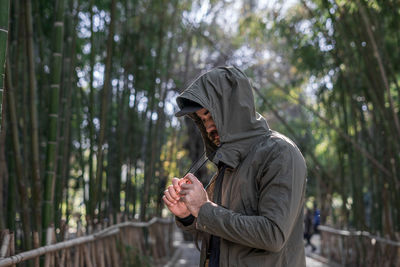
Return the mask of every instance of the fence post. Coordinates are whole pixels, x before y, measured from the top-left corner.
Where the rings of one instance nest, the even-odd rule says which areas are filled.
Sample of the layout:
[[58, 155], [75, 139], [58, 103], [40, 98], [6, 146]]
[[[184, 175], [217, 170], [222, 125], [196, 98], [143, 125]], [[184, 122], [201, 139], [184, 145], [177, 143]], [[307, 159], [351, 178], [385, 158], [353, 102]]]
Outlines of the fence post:
[[[15, 254], [15, 232], [11, 231], [10, 234], [10, 256], [16, 255]], [[11, 267], [15, 267], [16, 265], [14, 264], [12, 265], [11, 266]]]
[[[39, 235], [37, 231], [33, 232], [33, 245], [34, 249], [39, 248], [40, 244]], [[39, 267], [40, 266], [40, 262], [39, 257], [35, 257], [37, 258], [34, 258], [34, 265], [35, 267]]]
[[91, 252], [89, 245], [90, 244], [83, 244], [82, 249], [83, 247], [83, 252], [85, 260], [86, 266], [89, 267], [93, 267], [93, 266], [90, 255], [90, 250]]
[[119, 266], [118, 256], [118, 252], [116, 246], [117, 238], [119, 235], [115, 236], [111, 236], [110, 239], [111, 250], [111, 254], [112, 262], [111, 260], [113, 266]]
[[[73, 265], [74, 267], [78, 267], [80, 263], [80, 246], [75, 246], [74, 251], [74, 258]], [[80, 221], [78, 221], [77, 230], [77, 237], [80, 237], [81, 235], [81, 226]]]
[[[52, 239], [53, 231], [52, 226], [48, 227], [46, 231], [47, 231], [46, 236], [46, 245], [50, 245], [52, 243], [53, 237]], [[50, 267], [52, 259], [52, 253], [46, 253], [45, 256], [45, 262], [44, 267]]]
[[[172, 222], [154, 218], [149, 222], [126, 222], [116, 225], [114, 225], [90, 235], [82, 236], [81, 226], [78, 222], [77, 237], [68, 241], [68, 228], [64, 232], [64, 241], [55, 244], [55, 237], [54, 226], [50, 226], [47, 230], [46, 246], [33, 249], [29, 251], [22, 252], [14, 257], [8, 257], [4, 259], [0, 259], [0, 266], [14, 266], [16, 263], [39, 260], [40, 265], [40, 256], [44, 256], [44, 267], [55, 266], [85, 266], [89, 267], [100, 266], [117, 266], [122, 265], [125, 258], [120, 258], [127, 252], [123, 250], [125, 245], [135, 247], [130, 258], [133, 259], [139, 254], [139, 256], [154, 256], [154, 262], [161, 263], [170, 251], [169, 245], [172, 241], [173, 231], [167, 231], [173, 227]], [[14, 233], [10, 233], [9, 240], [1, 240], [0, 242], [4, 243], [3, 250], [0, 243], [0, 254], [10, 255], [14, 255]], [[40, 244], [39, 235], [36, 231], [32, 233], [34, 244]], [[145, 243], [145, 236], [147, 240], [147, 247]], [[117, 246], [121, 243], [121, 247]]]
[[8, 251], [9, 253], [10, 237], [9, 231], [8, 229], [3, 231], [3, 235], [1, 236], [5, 236], [3, 238], [2, 245], [0, 251], [0, 258], [4, 258], [7, 257]]

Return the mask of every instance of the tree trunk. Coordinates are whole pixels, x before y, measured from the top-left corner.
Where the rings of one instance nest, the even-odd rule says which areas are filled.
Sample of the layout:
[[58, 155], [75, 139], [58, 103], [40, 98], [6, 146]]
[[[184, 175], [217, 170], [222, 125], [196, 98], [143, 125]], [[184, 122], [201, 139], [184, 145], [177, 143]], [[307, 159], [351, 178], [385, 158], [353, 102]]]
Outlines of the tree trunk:
[[[150, 115], [147, 133], [146, 153], [145, 155], [146, 161], [145, 168], [144, 187], [142, 201], [141, 205], [140, 220], [146, 220], [147, 210], [150, 199], [150, 186], [153, 181], [154, 177], [156, 141], [155, 138], [156, 138], [154, 126], [155, 126], [152, 117], [153, 113], [156, 109], [155, 108], [156, 101], [155, 90], [156, 84], [153, 82], [156, 80], [163, 44], [162, 27], [160, 30], [158, 43], [157, 54], [155, 61], [152, 77], [149, 82], [150, 86], [150, 90], [147, 96], [150, 98], [149, 103], [148, 110]], [[163, 25], [162, 18], [160, 24]]]
[[46, 229], [54, 222], [53, 213], [53, 208], [55, 181], [57, 171], [57, 137], [58, 125], [59, 103], [59, 95], [61, 76], [63, 45], [64, 19], [64, 0], [58, 0], [55, 6], [56, 16], [53, 25], [52, 41], [54, 46], [53, 50], [51, 68], [51, 79], [50, 84], [51, 90], [50, 95], [51, 98], [49, 112], [48, 134], [46, 152], [46, 170], [44, 186], [43, 220], [43, 236], [42, 243], [45, 242]]
[[25, 178], [23, 171], [23, 167], [20, 144], [18, 137], [17, 118], [16, 109], [16, 105], [14, 93], [12, 85], [12, 80], [11, 69], [8, 63], [7, 66], [7, 78], [8, 100], [10, 116], [12, 133], [14, 155], [16, 178], [17, 178], [18, 192], [19, 193], [22, 217], [22, 226], [24, 234], [24, 246], [27, 251], [31, 248], [31, 237], [30, 220], [29, 205], [27, 184]]
[[[6, 224], [8, 229], [15, 232], [16, 230], [16, 180], [15, 173], [10, 172], [7, 189], [7, 220]], [[12, 170], [14, 166], [13, 161], [11, 161], [10, 165], [10, 169]]]
[[[34, 54], [33, 37], [33, 29], [32, 14], [31, 1], [24, 0], [25, 6], [25, 18], [26, 40], [26, 45], [28, 61], [29, 88], [30, 96], [30, 112], [31, 131], [32, 163], [31, 170], [32, 168], [33, 194], [33, 211], [35, 215], [35, 226], [39, 232], [40, 228], [41, 212], [40, 207], [41, 191], [42, 183], [40, 177], [39, 134], [38, 127], [36, 99], [37, 91]], [[24, 125], [24, 142], [28, 141], [27, 134], [27, 125]]]
[[101, 213], [100, 209], [101, 205], [102, 184], [103, 168], [103, 158], [104, 154], [103, 147], [105, 140], [105, 135], [107, 123], [108, 106], [110, 86], [111, 77], [112, 61], [112, 55], [114, 39], [114, 28], [115, 22], [116, 4], [116, 0], [112, 0], [111, 5], [111, 15], [109, 29], [109, 33], [107, 43], [107, 52], [105, 68], [105, 75], [103, 88], [102, 93], [101, 113], [100, 122], [100, 129], [98, 145], [97, 157], [96, 178], [94, 183], [97, 188], [94, 195], [93, 200], [93, 204], [99, 207], [99, 216]]
[[[49, 100], [50, 100], [48, 96], [50, 91], [49, 88], [49, 74], [45, 70], [45, 66], [49, 66], [48, 57], [48, 50], [46, 46], [46, 37], [47, 37], [43, 31], [43, 12], [40, 1], [31, 1], [33, 6], [32, 14], [35, 28], [35, 38], [37, 46], [38, 58], [41, 62], [37, 65], [38, 69], [37, 82], [40, 89], [37, 93], [38, 93], [38, 111], [46, 111], [46, 112], [40, 112], [39, 115], [40, 128], [39, 131], [40, 143], [46, 142], [45, 138], [47, 133], [47, 126], [48, 120], [47, 116], [47, 110], [49, 107]], [[41, 173], [45, 172], [44, 171], [45, 162], [43, 160]]]
[[87, 206], [87, 210], [88, 218], [90, 222], [94, 219], [94, 214], [95, 204], [93, 203], [94, 199], [94, 193], [96, 189], [94, 182], [94, 173], [93, 169], [94, 165], [93, 158], [94, 152], [95, 138], [95, 134], [93, 120], [95, 115], [94, 98], [94, 86], [93, 88], [94, 76], [95, 52], [94, 45], [95, 47], [94, 38], [94, 32], [93, 27], [94, 21], [93, 6], [94, 0], [90, 0], [90, 15], [91, 23], [90, 28], [91, 32], [90, 39], [91, 48], [90, 55], [90, 78], [89, 85], [90, 89], [89, 98], [89, 104], [88, 108], [89, 112], [89, 117], [88, 122], [89, 132], [90, 148], [88, 166], [89, 164], [89, 196]]
[[67, 183], [69, 168], [70, 142], [71, 110], [71, 100], [74, 87], [72, 82], [75, 66], [76, 25], [78, 9], [74, 11], [74, 7], [73, 5], [75, 1], [69, 1], [69, 15], [66, 19], [67, 23], [66, 26], [66, 33], [65, 40], [66, 38], [65, 61], [64, 65], [65, 67], [64, 76], [65, 76], [61, 103], [65, 105], [62, 108], [62, 123], [60, 127], [62, 129], [60, 133], [60, 147], [59, 174], [59, 178], [56, 183], [55, 205], [54, 210], [56, 216], [54, 216], [55, 224], [56, 228], [60, 226], [61, 215], [61, 204], [64, 194], [66, 195], [68, 188], [65, 186]]
[[[5, 152], [6, 152], [5, 146], [6, 144], [6, 136], [7, 128], [6, 124], [8, 123], [8, 119], [7, 121], [5, 116], [7, 112], [3, 112], [2, 115], [3, 129], [0, 133], [0, 195], [0, 232], [4, 230], [6, 228], [5, 225], [5, 215], [6, 217], [4, 206], [4, 200], [6, 199], [7, 195], [5, 192], [4, 188], [6, 184], [7, 186], [8, 180], [8, 169]], [[4, 91], [3, 104], [2, 106], [5, 111], [8, 108], [6, 104], [6, 100], [8, 99], [7, 93], [8, 92]]]

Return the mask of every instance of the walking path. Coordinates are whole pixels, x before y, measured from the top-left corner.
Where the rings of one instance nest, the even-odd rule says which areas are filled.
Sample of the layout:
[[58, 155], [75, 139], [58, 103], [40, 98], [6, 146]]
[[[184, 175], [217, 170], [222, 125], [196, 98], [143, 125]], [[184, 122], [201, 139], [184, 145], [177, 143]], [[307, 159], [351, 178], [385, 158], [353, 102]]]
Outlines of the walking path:
[[[174, 246], [177, 248], [173, 258], [170, 262], [166, 267], [198, 267], [200, 254], [198, 250], [192, 241], [184, 241], [182, 232], [176, 228], [174, 235]], [[318, 256], [320, 246], [320, 242], [319, 235], [317, 235], [312, 237], [312, 242], [317, 248], [316, 252], [311, 252], [311, 248], [307, 247], [305, 250], [307, 256], [306, 259], [306, 267], [331, 267], [322, 261]]]

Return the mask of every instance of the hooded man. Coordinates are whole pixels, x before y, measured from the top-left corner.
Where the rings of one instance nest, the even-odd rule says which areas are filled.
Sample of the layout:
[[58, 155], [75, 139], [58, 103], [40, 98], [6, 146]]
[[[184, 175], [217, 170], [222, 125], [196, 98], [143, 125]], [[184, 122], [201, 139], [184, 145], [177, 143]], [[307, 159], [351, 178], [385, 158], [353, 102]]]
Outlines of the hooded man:
[[206, 189], [191, 172], [182, 179], [174, 178], [164, 193], [163, 199], [169, 209], [176, 217], [177, 225], [185, 230], [200, 234], [202, 239], [200, 265], [212, 267], [219, 266], [275, 266], [305, 266], [305, 260], [303, 240], [303, 211], [306, 171], [305, 161], [300, 151], [290, 139], [270, 129], [265, 119], [255, 111], [254, 101], [250, 82], [244, 73], [236, 67], [218, 67], [197, 78], [176, 100], [180, 110], [175, 116], [188, 115], [195, 121], [202, 135], [207, 156], [219, 168]]

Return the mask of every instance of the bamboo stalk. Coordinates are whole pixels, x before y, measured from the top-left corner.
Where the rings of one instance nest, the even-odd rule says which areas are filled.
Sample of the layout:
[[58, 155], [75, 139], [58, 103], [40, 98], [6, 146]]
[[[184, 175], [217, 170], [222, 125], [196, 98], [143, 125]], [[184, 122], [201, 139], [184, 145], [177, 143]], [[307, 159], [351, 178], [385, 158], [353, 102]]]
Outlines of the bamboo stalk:
[[10, 64], [6, 64], [7, 79], [8, 97], [7, 97], [9, 109], [11, 125], [14, 156], [15, 166], [15, 170], [17, 181], [18, 189], [22, 210], [22, 225], [25, 237], [24, 239], [25, 241], [24, 243], [27, 250], [31, 249], [30, 248], [30, 222], [28, 202], [28, 190], [27, 192], [25, 177], [23, 171], [23, 166], [19, 140], [18, 133], [18, 126], [17, 128], [18, 120], [16, 110], [16, 103], [13, 85], [12, 84], [12, 76], [11, 71]]
[[91, 22], [90, 27], [90, 33], [91, 31], [90, 40], [91, 47], [90, 56], [90, 80], [89, 85], [90, 89], [89, 98], [89, 117], [88, 121], [89, 133], [89, 137], [90, 147], [88, 163], [89, 167], [89, 196], [87, 205], [86, 210], [87, 208], [87, 213], [89, 217], [89, 225], [93, 224], [95, 204], [93, 202], [93, 198], [95, 190], [94, 181], [94, 174], [93, 170], [94, 164], [93, 158], [94, 152], [95, 134], [93, 121], [94, 117], [94, 98], [95, 100], [94, 93], [94, 89], [93, 85], [94, 77], [95, 52], [94, 43], [94, 28], [93, 30], [94, 23], [93, 8], [94, 0], [90, 0], [90, 18]]
[[[30, 104], [30, 112], [31, 134], [31, 140], [32, 154], [31, 152], [32, 166], [33, 194], [33, 202], [34, 211], [36, 215], [35, 218], [39, 221], [41, 217], [40, 203], [41, 197], [41, 188], [42, 182], [40, 176], [39, 136], [36, 101], [37, 97], [37, 93], [36, 76], [34, 56], [33, 34], [33, 30], [32, 13], [31, 1], [24, 1], [25, 5], [25, 26], [27, 38], [26, 39], [27, 59], [29, 71], [28, 70], [29, 82]], [[40, 230], [40, 225], [38, 225], [36, 230]]]
[[112, 54], [114, 39], [114, 31], [116, 7], [116, 0], [112, 0], [111, 5], [111, 16], [110, 20], [109, 33], [107, 43], [107, 53], [105, 67], [105, 75], [102, 96], [101, 108], [100, 125], [98, 143], [97, 166], [96, 170], [95, 183], [94, 183], [97, 187], [97, 191], [95, 190], [93, 198], [93, 205], [98, 206], [99, 208], [99, 219], [101, 212], [100, 206], [101, 200], [100, 198], [102, 190], [102, 183], [101, 183], [103, 175], [103, 159], [104, 155], [103, 146], [105, 141], [105, 137], [107, 122], [108, 106], [110, 86], [111, 79], [112, 61]]
[[10, 4], [9, 0], [1, 0], [0, 3], [1, 8], [0, 13], [0, 133], [2, 129], [2, 119], [3, 107], [2, 105], [3, 101], [4, 81], [5, 65], [7, 50], [7, 44], [8, 36], [9, 4]]
[[[7, 128], [4, 129], [4, 130], [0, 132], [0, 192], [7, 192], [4, 190], [9, 180], [9, 171], [7, 166], [6, 153], [5, 149], [6, 145]], [[5, 207], [4, 202], [8, 197], [9, 192], [5, 193], [7, 194], [3, 194], [0, 198], [0, 229], [5, 229], [6, 227], [5, 222], [5, 218], [6, 213], [9, 217], [10, 216], [3, 207]], [[6, 96], [3, 100], [3, 108], [6, 109], [7, 104], [6, 100], [8, 97]], [[3, 114], [4, 124], [6, 123], [6, 118], [4, 112]]]
[[57, 136], [58, 123], [59, 103], [59, 92], [61, 76], [62, 58], [63, 52], [64, 12], [64, 0], [58, 0], [56, 6], [56, 13], [55, 20], [53, 24], [53, 42], [54, 46], [52, 51], [51, 74], [51, 100], [49, 110], [49, 114], [48, 135], [46, 151], [46, 172], [44, 184], [43, 221], [43, 228], [45, 229], [54, 221], [53, 214], [53, 205], [55, 189], [55, 176], [57, 172], [57, 151], [58, 147]]
[[[77, 9], [74, 17], [74, 1], [69, 1], [69, 9], [65, 29], [67, 38], [65, 48], [65, 57], [64, 70], [65, 76], [64, 80], [63, 93], [61, 98], [64, 105], [60, 109], [60, 114], [62, 114], [60, 118], [60, 133], [58, 174], [60, 177], [56, 179], [56, 183], [54, 201], [55, 222], [56, 226], [59, 225], [59, 221], [61, 220], [61, 208], [63, 192], [65, 192], [65, 196], [68, 197], [68, 190], [65, 190], [68, 184], [68, 173], [70, 165], [70, 154], [71, 138], [70, 134], [71, 130], [71, 116], [72, 96], [72, 92], [75, 88], [73, 85], [73, 77], [75, 66], [76, 43], [75, 18], [78, 13]], [[68, 206], [66, 209], [68, 216]], [[64, 203], [68, 203], [67, 199]]]

